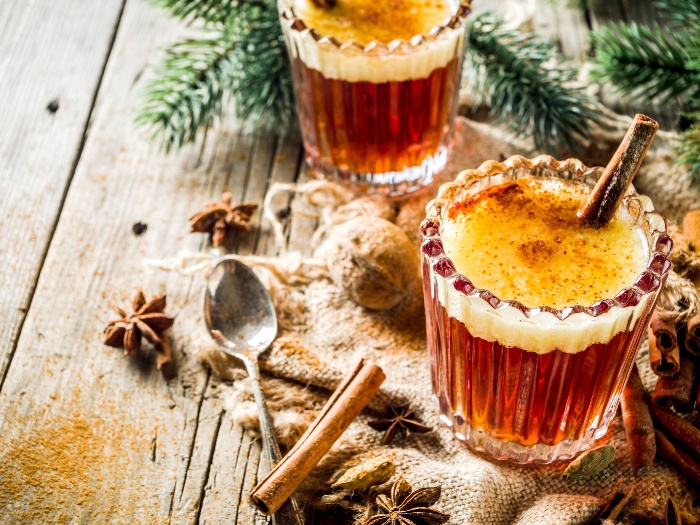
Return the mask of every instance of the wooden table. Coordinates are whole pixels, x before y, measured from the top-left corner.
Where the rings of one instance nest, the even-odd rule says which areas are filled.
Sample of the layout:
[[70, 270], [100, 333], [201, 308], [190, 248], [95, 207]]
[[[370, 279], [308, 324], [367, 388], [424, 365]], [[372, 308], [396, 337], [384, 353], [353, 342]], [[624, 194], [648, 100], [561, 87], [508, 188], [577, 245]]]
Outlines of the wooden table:
[[[225, 188], [238, 200], [261, 201], [271, 183], [307, 178], [297, 131], [280, 137], [242, 134], [233, 120], [226, 121], [197, 144], [166, 157], [132, 125], [139, 93], [161, 48], [181, 36], [184, 28], [144, 0], [54, 0], [49, 2], [1, 0], [0, 9], [0, 287], [0, 524], [176, 524], [265, 523], [247, 502], [248, 494], [265, 468], [259, 441], [229, 420], [221, 404], [219, 380], [198, 362], [193, 333], [202, 328], [202, 280], [143, 270], [143, 258], [172, 256], [181, 250], [206, 250], [205, 236], [188, 233], [187, 218], [207, 200], [217, 199]], [[129, 359], [102, 344], [102, 329], [113, 316], [110, 305], [127, 303], [138, 287], [150, 294], [168, 291], [168, 312], [178, 314], [172, 334], [177, 364], [175, 373], [166, 376], [156, 371], [152, 358]], [[607, 0], [589, 13], [542, 2], [535, 18], [535, 29], [558, 39], [564, 52], [575, 59], [587, 50], [587, 30], [607, 19], [654, 18], [649, 2]], [[292, 214], [286, 221], [289, 249], [306, 251], [314, 220]], [[274, 254], [270, 233], [257, 228], [237, 241], [239, 253]], [[501, 2], [475, 0], [477, 12]], [[148, 226], [143, 234], [134, 233], [137, 222]]]

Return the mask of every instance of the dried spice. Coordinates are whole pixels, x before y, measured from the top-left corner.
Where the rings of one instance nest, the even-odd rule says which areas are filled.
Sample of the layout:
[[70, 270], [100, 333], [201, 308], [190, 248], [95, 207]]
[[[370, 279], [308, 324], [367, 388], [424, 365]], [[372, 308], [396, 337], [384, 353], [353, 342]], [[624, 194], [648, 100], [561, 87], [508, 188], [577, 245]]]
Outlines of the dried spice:
[[169, 340], [164, 332], [172, 326], [174, 319], [165, 314], [166, 299], [165, 295], [153, 297], [148, 302], [140, 289], [131, 303], [131, 312], [117, 306], [115, 309], [121, 318], [109, 322], [105, 330], [105, 344], [113, 347], [124, 348], [125, 355], [132, 356], [136, 355], [141, 347], [141, 338], [144, 337], [156, 348], [157, 366], [159, 370], [173, 359]]
[[384, 483], [390, 479], [395, 473], [395, 467], [391, 460], [385, 457], [379, 457], [370, 459], [354, 467], [347, 470], [337, 481], [332, 484], [332, 488], [339, 488], [356, 490], [360, 489], [364, 489]]
[[614, 522], [620, 514], [629, 501], [632, 495], [631, 490], [623, 491], [621, 487], [623, 481], [621, 477], [617, 482], [600, 510], [587, 521], [585, 525], [599, 525], [608, 520]]
[[595, 475], [607, 467], [614, 460], [615, 454], [615, 448], [610, 445], [605, 445], [588, 450], [583, 453], [570, 463], [564, 473], [565, 476], [573, 480], [583, 480]]
[[381, 444], [386, 445], [392, 442], [397, 432], [399, 432], [405, 437], [409, 437], [411, 433], [426, 433], [431, 431], [432, 427], [426, 425], [415, 419], [415, 412], [408, 403], [397, 408], [389, 406], [387, 410], [388, 413], [386, 418], [375, 420], [368, 423], [371, 428], [380, 431], [386, 431], [382, 439]]
[[258, 207], [257, 203], [247, 202], [232, 205], [232, 195], [228, 192], [224, 192], [219, 202], [205, 204], [205, 208], [191, 217], [190, 222], [191, 232], [210, 233], [213, 247], [221, 246], [224, 242], [229, 231], [249, 231], [251, 217]]
[[430, 508], [441, 498], [441, 486], [421, 488], [413, 491], [411, 486], [401, 477], [392, 488], [390, 497], [383, 495], [378, 496], [376, 502], [380, 509], [380, 513], [366, 520], [364, 525], [441, 525], [449, 520], [450, 515], [438, 511]]
[[622, 394], [621, 401], [621, 409], [628, 447], [628, 453], [635, 476], [651, 469], [656, 453], [656, 444], [653, 424], [649, 408], [644, 399], [645, 393], [641, 378], [635, 364]]
[[671, 498], [669, 498], [666, 504], [664, 516], [665, 520], [665, 525], [682, 525], [682, 520], [675, 501]]

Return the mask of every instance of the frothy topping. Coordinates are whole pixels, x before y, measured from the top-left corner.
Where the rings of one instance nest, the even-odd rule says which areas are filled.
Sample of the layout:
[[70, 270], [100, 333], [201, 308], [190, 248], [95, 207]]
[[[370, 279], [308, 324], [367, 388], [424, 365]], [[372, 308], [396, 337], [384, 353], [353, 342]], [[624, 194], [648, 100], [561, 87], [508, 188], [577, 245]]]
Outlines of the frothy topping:
[[420, 34], [426, 34], [434, 27], [442, 24], [453, 14], [450, 4], [445, 0], [340, 0], [331, 8], [319, 7], [310, 0], [295, 0], [294, 7], [297, 16], [303, 20], [309, 28], [316, 29], [322, 36], [332, 36], [342, 42], [353, 41], [363, 45], [373, 42], [388, 44], [395, 40], [409, 41], [413, 37]]
[[[306, 66], [319, 72], [328, 79], [338, 79], [350, 82], [370, 82], [378, 84], [389, 82], [428, 78], [434, 70], [451, 65], [454, 70], [449, 73], [456, 74], [465, 31], [464, 22], [453, 29], [447, 28], [435, 38], [429, 36], [417, 44], [404, 44], [397, 47], [386, 46], [395, 40], [410, 41], [414, 36], [429, 33], [432, 28], [444, 24], [448, 18], [456, 13], [456, 7], [445, 0], [426, 0], [424, 4], [419, 0], [341, 0], [332, 8], [319, 8], [309, 0], [293, 0], [293, 15], [303, 21], [308, 30], [296, 30], [283, 23], [284, 30], [289, 41], [291, 55]], [[330, 42], [316, 41], [309, 33], [309, 29], [314, 29], [324, 37], [334, 37], [342, 43], [354, 41], [365, 48], [349, 45], [340, 48]]]
[[560, 309], [575, 305], [589, 306], [599, 300], [614, 297], [620, 290], [631, 285], [646, 266], [648, 249], [641, 230], [622, 207], [615, 218], [599, 230], [582, 224], [575, 215], [590, 191], [584, 186], [543, 179], [521, 179], [490, 187], [463, 202], [453, 204], [442, 223], [441, 236], [446, 254], [460, 273], [468, 277], [477, 287], [489, 290], [502, 300], [517, 300], [528, 307], [547, 306]]

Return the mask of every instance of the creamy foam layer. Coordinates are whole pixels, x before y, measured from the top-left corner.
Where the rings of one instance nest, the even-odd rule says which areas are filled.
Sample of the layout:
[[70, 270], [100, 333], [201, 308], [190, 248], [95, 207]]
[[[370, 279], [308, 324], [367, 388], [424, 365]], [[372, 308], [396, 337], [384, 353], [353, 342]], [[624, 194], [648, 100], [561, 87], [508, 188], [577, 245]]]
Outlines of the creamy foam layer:
[[[644, 270], [648, 249], [639, 229], [635, 226], [626, 210], [620, 210], [609, 233], [610, 240], [623, 240], [626, 248], [618, 252], [601, 240], [599, 231], [588, 232], [594, 237], [590, 242], [598, 247], [613, 250], [608, 255], [616, 257], [622, 272], [608, 272], [610, 265], [600, 265], [594, 246], [590, 254], [594, 260], [592, 264], [571, 265], [577, 257], [585, 256], [587, 249], [573, 250], [569, 243], [581, 241], [578, 229], [574, 228], [551, 246], [552, 238], [536, 234], [536, 227], [530, 230], [527, 223], [533, 211], [533, 203], [516, 200], [518, 216], [500, 225], [488, 220], [475, 229], [475, 236], [459, 237], [454, 230], [469, 226], [470, 213], [452, 213], [452, 219], [443, 218], [441, 236], [445, 250], [458, 271], [470, 279], [478, 287], [487, 289], [503, 300], [517, 300], [529, 307], [546, 305], [561, 309], [577, 304], [588, 306], [598, 300], [613, 298], [621, 289], [632, 285], [638, 274]], [[433, 272], [433, 281], [437, 286], [438, 299], [451, 316], [462, 321], [473, 336], [541, 354], [557, 349], [567, 353], [583, 351], [592, 344], [608, 342], [617, 333], [631, 329], [645, 310], [651, 295], [645, 295], [636, 307], [615, 307], [597, 317], [577, 312], [562, 320], [543, 310], [528, 318], [516, 308], [504, 305], [496, 310], [476, 294], [466, 295], [454, 289], [452, 282]], [[562, 182], [552, 181], [549, 188], [536, 187], [535, 191], [561, 192], [562, 199], [555, 200], [554, 204], [561, 204], [561, 200], [567, 201], [563, 207], [572, 209], [574, 214], [579, 201], [585, 197], [585, 191], [567, 186]], [[592, 279], [612, 277], [623, 280], [611, 284], [603, 282], [588, 287], [584, 276], [587, 272]], [[478, 237], [505, 243], [507, 249], [479, 246]], [[519, 272], [524, 267], [531, 273], [537, 271], [539, 265], [541, 272], [538, 278], [527, 280], [527, 272]], [[567, 259], [566, 254], [556, 252], [571, 250], [575, 256]], [[557, 297], [546, 299], [553, 288]], [[455, 242], [470, 242], [475, 244], [454, 245]], [[502, 259], [503, 265], [495, 264], [496, 259]], [[545, 242], [541, 247], [536, 244], [538, 240]], [[470, 204], [466, 212], [475, 210]], [[628, 260], [629, 248], [634, 252]], [[551, 195], [539, 203], [546, 203]], [[531, 178], [526, 184], [536, 183]], [[573, 274], [578, 276], [574, 279], [568, 278]], [[509, 243], [509, 234], [514, 242]], [[535, 205], [534, 216], [538, 215]]]
[[492, 342], [496, 341], [507, 347], [517, 347], [527, 351], [543, 354], [556, 350], [568, 353], [576, 353], [584, 350], [593, 344], [609, 342], [618, 332], [631, 330], [647, 306], [652, 294], [645, 295], [637, 306], [624, 308], [614, 307], [607, 312], [596, 317], [583, 313], [576, 313], [563, 320], [544, 310], [528, 318], [518, 309], [508, 306], [496, 310], [478, 295], [467, 296], [456, 290], [451, 282], [431, 270], [433, 282], [437, 285], [438, 299], [450, 316], [462, 322], [467, 328], [471, 335]]
[[[459, 55], [464, 34], [464, 28], [447, 29], [436, 39], [424, 42], [416, 46], [405, 44], [398, 49], [384, 52], [363, 51], [352, 46], [342, 49], [330, 43], [319, 44], [305, 30], [301, 32], [284, 27], [292, 43], [291, 50], [294, 57], [300, 59], [307, 67], [317, 70], [327, 78], [339, 79], [351, 82], [366, 81], [376, 83], [426, 78], [436, 69], [446, 66]], [[375, 42], [386, 45], [395, 40], [409, 41], [415, 36], [428, 33], [434, 27], [442, 25], [455, 12], [452, 5], [434, 0], [423, 3], [418, 0], [393, 0], [388, 3], [396, 9], [388, 9], [386, 3], [368, 0], [341, 0], [330, 10], [316, 7], [310, 0], [294, 0], [294, 13], [310, 28], [316, 29], [323, 37], [334, 37], [341, 42], [355, 41], [363, 46]]]

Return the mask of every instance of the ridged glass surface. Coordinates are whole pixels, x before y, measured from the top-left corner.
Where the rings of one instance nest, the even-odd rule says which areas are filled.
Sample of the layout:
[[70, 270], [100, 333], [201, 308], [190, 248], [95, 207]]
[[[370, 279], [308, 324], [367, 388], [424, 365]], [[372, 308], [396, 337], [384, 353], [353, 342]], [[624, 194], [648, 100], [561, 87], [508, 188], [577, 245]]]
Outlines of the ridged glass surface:
[[[594, 181], [593, 172], [582, 166], [562, 163], [544, 156], [531, 161], [517, 157], [482, 171], [477, 170], [441, 191], [440, 197], [429, 206], [428, 218], [422, 225], [423, 276], [433, 392], [443, 421], [452, 428], [457, 438], [497, 458], [523, 463], [544, 463], [569, 458], [592, 445], [594, 441], [604, 435], [617, 409], [620, 396], [646, 328], [656, 295], [670, 267], [667, 256], [671, 246], [665, 231], [665, 221], [654, 212], [649, 200], [631, 191], [623, 203], [644, 232], [649, 246], [648, 268], [634, 284], [613, 298], [602, 301], [593, 306], [548, 311], [561, 322], [573, 315], [592, 317], [617, 314], [608, 310], [614, 307], [638, 308], [638, 316], [630, 318], [627, 328], [610, 334], [606, 343], [593, 344], [575, 353], [566, 353], [559, 350], [543, 353], [522, 350], [472, 336], [464, 323], [448, 314], [453, 309], [452, 301], [481, 300], [493, 314], [501, 316], [509, 309], [515, 309], [519, 318], [526, 319], [541, 314], [542, 309], [529, 309], [514, 301], [502, 301], [487, 290], [475, 288], [466, 276], [458, 274], [444, 253], [439, 233], [441, 213], [460, 192], [457, 186], [482, 188], [516, 176], [539, 176]], [[459, 293], [440, 294], [440, 286], [450, 287]]]
[[[291, 60], [296, 105], [308, 164], [317, 175], [327, 179], [351, 182], [362, 192], [398, 195], [413, 191], [430, 183], [434, 175], [444, 168], [453, 131], [462, 61], [465, 28], [462, 22], [468, 11], [467, 3], [461, 6], [449, 25], [439, 29], [435, 35], [422, 35], [414, 42], [391, 46], [371, 44], [364, 48], [352, 43], [342, 44], [308, 29], [300, 19], [294, 17], [293, 9], [281, 4], [283, 26]], [[417, 74], [405, 79], [380, 81], [348, 80], [343, 77], [344, 60], [352, 60], [353, 76], [364, 60], [367, 71], [385, 66], [389, 70], [394, 56], [403, 63], [414, 54], [417, 62], [422, 61]], [[429, 51], [435, 40], [444, 39], [455, 32], [460, 33], [452, 37], [454, 51], [446, 62], [425, 65], [434, 55], [439, 61], [446, 57]], [[317, 56], [332, 63], [335, 76], [315, 68]]]

